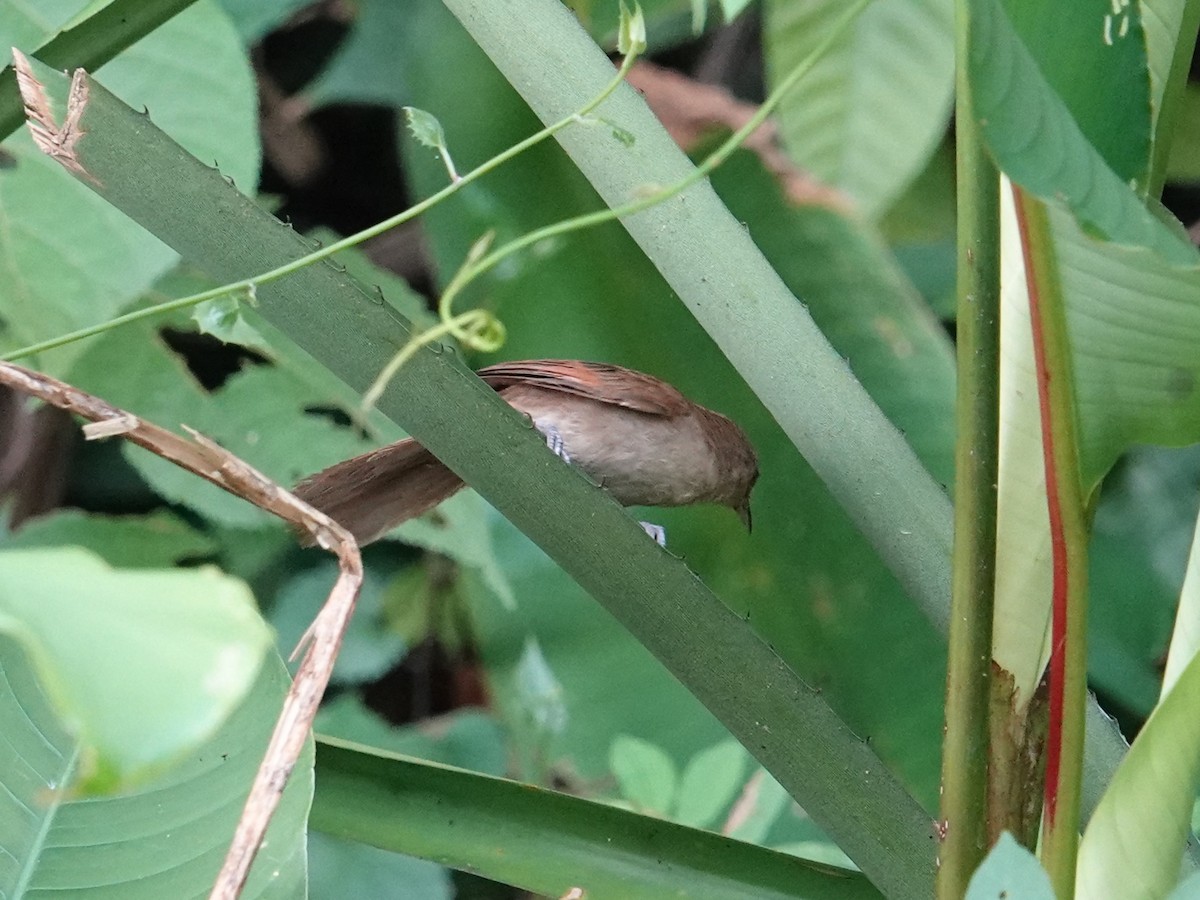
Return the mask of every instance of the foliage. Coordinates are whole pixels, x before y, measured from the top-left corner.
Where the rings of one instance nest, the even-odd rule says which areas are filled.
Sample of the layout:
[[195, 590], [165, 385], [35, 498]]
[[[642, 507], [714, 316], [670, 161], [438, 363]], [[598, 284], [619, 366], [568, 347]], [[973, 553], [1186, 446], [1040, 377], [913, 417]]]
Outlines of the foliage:
[[[498, 317], [508, 336], [497, 357], [454, 347], [416, 352], [369, 414], [360, 399], [389, 358], [438, 321], [408, 284], [354, 248], [271, 283], [128, 324], [24, 360], [157, 423], [196, 428], [282, 483], [410, 431], [476, 486], [367, 552], [367, 584], [318, 723], [314, 833], [305, 839], [314, 763], [299, 766], [246, 896], [370, 894], [389, 878], [410, 881], [416, 896], [455, 896], [447, 864], [543, 892], [645, 897], [681, 881], [703, 896], [929, 896], [934, 867], [928, 828], [938, 804], [949, 587], [955, 379], [945, 297], [955, 267], [945, 139], [955, 54], [950, 0], [873, 3], [779, 109], [783, 156], [751, 141], [703, 183], [644, 213], [544, 238], [469, 283], [456, 304]], [[961, 60], [987, 151], [1046, 229], [1040, 244], [1006, 230], [997, 599], [994, 658], [1014, 687], [997, 716], [1015, 735], [1037, 707], [1050, 639], [1053, 564], [1033, 333], [1046, 322], [1028, 295], [1043, 284], [1046, 316], [1061, 316], [1069, 413], [1075, 484], [1087, 501], [1089, 677], [1105, 703], [1145, 729], [1118, 772], [1114, 732], [1090, 733], [1084, 794], [1103, 796], [1080, 850], [1080, 896], [1171, 890], [1200, 774], [1191, 622], [1177, 625], [1175, 684], [1160, 700], [1161, 668], [1195, 519], [1196, 454], [1143, 448], [1200, 441], [1196, 344], [1200, 257], [1156, 193], [1165, 176], [1197, 169], [1178, 140], [1198, 118], [1179, 60], [1191, 49], [1200, 3], [1157, 0], [1097, 18], [1083, 6], [1050, 28], [1043, 0], [965, 1], [971, 51]], [[117, 57], [99, 70], [79, 152], [101, 177], [84, 184], [16, 133], [0, 152], [0, 353], [264, 272], [339, 238], [324, 227], [302, 237], [267, 217], [258, 121], [292, 125], [368, 103], [388, 113], [379, 143], [410, 198], [424, 199], [597, 96], [613, 71], [593, 42], [612, 48], [621, 34], [614, 2], [525, 0], [516, 22], [483, 0], [365, 0], [312, 62], [273, 58], [271, 33], [296, 37], [295, 0], [199, 1], [135, 44], [85, 3], [63, 0], [39, 9], [0, 5], [0, 45], [37, 50], [79, 13], [68, 35]], [[46, 884], [112, 884], [150, 896], [202, 894], [216, 869], [285, 684], [283, 667], [334, 575], [262, 513], [136, 448], [87, 449], [76, 471], [113, 489], [103, 510], [57, 510], [0, 538], [0, 728], [17, 750], [0, 763], [0, 781], [24, 813], [16, 832], [0, 829], [0, 895], [19, 897]], [[654, 372], [745, 427], [761, 457], [753, 535], [717, 509], [654, 510], [671, 539], [663, 555], [593, 486], [584, 484], [462, 368], [460, 353], [474, 363], [547, 356], [604, 359]], [[559, 134], [486, 171], [420, 218], [433, 293], [447, 286], [485, 234], [499, 247], [546, 225], [652, 196], [691, 172], [691, 164], [625, 88]], [[762, 28], [768, 92], [809, 56], [847, 5], [766, 0], [762, 8], [660, 0], [642, 4], [649, 52], [677, 50], [699, 30]], [[1052, 896], [1043, 865], [1005, 834], [975, 873], [966, 896]], [[742, 122], [714, 102], [686, 150], [699, 162]], [[252, 55], [293, 94], [284, 110], [258, 107]], [[505, 773], [610, 804], [606, 807], [503, 781]], [[81, 854], [63, 864], [59, 837], [72, 828]], [[1057, 889], [1072, 859], [1045, 858]], [[61, 105], [66, 81], [42, 73]], [[111, 839], [125, 850], [91, 867]]]

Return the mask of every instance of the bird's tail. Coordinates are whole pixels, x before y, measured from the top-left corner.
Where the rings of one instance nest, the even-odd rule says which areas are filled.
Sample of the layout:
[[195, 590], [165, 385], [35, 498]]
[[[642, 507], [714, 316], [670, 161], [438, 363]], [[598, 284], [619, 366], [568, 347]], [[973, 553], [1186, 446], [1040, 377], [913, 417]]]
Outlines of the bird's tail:
[[361, 545], [371, 542], [396, 526], [431, 509], [463, 487], [462, 480], [413, 439], [409, 438], [346, 460], [303, 479], [294, 490], [295, 495], [328, 515], [352, 533]]

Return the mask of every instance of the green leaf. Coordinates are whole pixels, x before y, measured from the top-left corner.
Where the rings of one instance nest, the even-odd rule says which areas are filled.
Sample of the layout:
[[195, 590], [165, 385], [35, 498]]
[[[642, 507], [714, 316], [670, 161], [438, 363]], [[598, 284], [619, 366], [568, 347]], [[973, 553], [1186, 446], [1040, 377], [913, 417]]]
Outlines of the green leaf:
[[[175, 260], [175, 254], [83, 187], [35, 149], [24, 132], [3, 144], [16, 158], [15, 166], [0, 170], [0, 254], [7, 262], [0, 275], [0, 349], [9, 350], [109, 319], [153, 282]], [[248, 191], [256, 182], [259, 165], [255, 88], [243, 48], [223, 12], [208, 0], [202, 0], [132, 47], [100, 71], [105, 83], [136, 108], [149, 108], [155, 122], [205, 163], [221, 162], [223, 172]], [[0, 47], [34, 40], [22, 6], [0, 3]], [[76, 9], [77, 3], [60, 3], [39, 11], [38, 25], [45, 36]], [[82, 349], [76, 344], [37, 359], [38, 367], [61, 374]]]
[[699, 752], [688, 762], [682, 773], [672, 818], [682, 824], [694, 827], [708, 827], [729, 804], [741, 785], [748, 755], [743, 747], [735, 741], [725, 741]]
[[[792, 159], [827, 184], [847, 192], [872, 219], [881, 216], [922, 169], [944, 134], [953, 91], [953, 6], [949, 0], [902, 0], [870, 4], [851, 28], [850, 34], [819, 62], [796, 90], [784, 99], [779, 114], [784, 145]], [[770, 0], [765, 4], [765, 46], [769, 87], [779, 82], [820, 42], [844, 12], [844, 4], [836, 0], [804, 3]]]
[[444, 154], [447, 150], [445, 135], [440, 123], [434, 115], [424, 110], [409, 106], [404, 106], [404, 112], [408, 129], [420, 144]]
[[536, 734], [548, 739], [561, 733], [568, 722], [568, 714], [563, 699], [562, 687], [545, 657], [536, 638], [527, 636], [523, 652], [515, 670], [516, 695], [529, 724]]
[[1181, 265], [1147, 248], [1102, 242], [1086, 235], [1060, 208], [1049, 207], [1065, 303], [1080, 424], [1079, 433], [1082, 477], [1086, 486], [1094, 485], [1122, 452], [1135, 443], [1182, 445], [1200, 440], [1200, 358], [1193, 352], [1200, 335], [1200, 260]]
[[[351, 30], [322, 74], [306, 90], [307, 97], [314, 106], [344, 102], [367, 103], [389, 106], [401, 106], [411, 102], [410, 92], [401, 72], [395, 51], [397, 36], [412, 26], [412, 14], [407, 5], [394, 3], [389, 0], [361, 0]], [[443, 60], [452, 58], [437, 54]]]
[[435, 515], [418, 518], [402, 524], [392, 534], [403, 541], [449, 557], [461, 565], [478, 570], [487, 586], [500, 600], [506, 610], [513, 610], [517, 604], [514, 593], [500, 556], [495, 551], [493, 532], [489, 526], [490, 506], [472, 491], [464, 491], [439, 506]]
[[583, 885], [589, 900], [652, 900], [680, 894], [722, 900], [810, 897], [843, 900], [880, 896], [862, 877], [835, 868], [810, 866], [795, 858], [712, 834], [528, 785], [369, 752], [348, 743], [321, 740], [318, 745], [318, 787], [311, 818], [313, 827], [329, 834], [431, 859], [554, 898]]
[[1166, 896], [1179, 879], [1181, 860], [1190, 825], [1193, 802], [1200, 783], [1200, 718], [1195, 714], [1200, 705], [1200, 655], [1192, 659], [1146, 723], [1116, 773], [1088, 825], [1078, 850], [1077, 889], [1080, 896]]
[[[268, 657], [249, 692], [216, 733], [169, 770], [139, 788], [116, 796], [77, 798], [65, 788], [77, 774], [82, 746], [64, 727], [38, 678], [38, 664], [0, 633], [0, 727], [9, 753], [0, 775], [0, 894], [13, 898], [55, 894], [139, 900], [207, 896], [217, 874], [289, 683], [280, 659]], [[305, 840], [307, 811], [313, 793], [311, 739], [291, 778], [242, 896], [265, 900], [297, 900], [305, 895]], [[171, 673], [169, 668], [140, 676], [156, 680]]]
[[[375, 681], [402, 659], [407, 650], [405, 639], [388, 627], [382, 605], [382, 587], [379, 576], [368, 570], [352, 617], [347, 628], [329, 684], [336, 686]], [[338, 572], [336, 562], [326, 559], [316, 566], [291, 576], [280, 587], [270, 612], [269, 621], [275, 631], [278, 650], [284, 658], [289, 658], [327, 599]], [[290, 666], [294, 673], [300, 662], [295, 659]]]
[[730, 834], [740, 839], [756, 843], [764, 842], [767, 835], [790, 801], [787, 791], [764, 769], [759, 768], [751, 777], [744, 790], [738, 805], [747, 804], [738, 813]]
[[1151, 248], [1174, 264], [1195, 263], [1197, 252], [1180, 229], [1169, 227], [1144, 206], [1136, 193], [1110, 167], [1085, 136], [1058, 94], [1052, 89], [1007, 16], [1000, 0], [983, 0], [971, 14], [971, 50], [967, 63], [975, 94], [975, 109], [982, 135], [1005, 175], [1045, 201], [1064, 201], [1081, 222], [1107, 240]]
[[308, 896], [318, 900], [342, 897], [385, 897], [391, 900], [454, 900], [456, 893], [448, 871], [435, 863], [372, 847], [366, 844], [340, 839], [315, 831], [308, 838], [309, 883]]
[[271, 639], [246, 586], [213, 570], [114, 570], [91, 554], [75, 549], [0, 552], [0, 614], [9, 644], [22, 644], [66, 725], [81, 740], [78, 785], [88, 792], [107, 791], [141, 780], [162, 769], [206, 740], [239, 704], [252, 683]]
[[1151, 104], [1146, 45], [1140, 3], [1115, 3], [1104, 9], [1089, 0], [1004, 0], [1004, 7], [1012, 26], [1050, 88], [1060, 99], [1086, 139], [1122, 181], [1144, 183], [1149, 164]]
[[235, 296], [228, 295], [202, 303], [194, 308], [191, 317], [196, 324], [200, 333], [210, 335], [225, 343], [230, 343], [259, 350], [267, 350], [268, 346], [264, 338], [253, 326], [248, 323], [242, 313], [242, 300]]
[[511, 589], [518, 602], [514, 612], [478, 574], [470, 573], [462, 580], [488, 682], [496, 704], [523, 758], [535, 760], [548, 742], [529, 728], [529, 714], [517, 674], [529, 636], [534, 636], [560, 688], [565, 728], [550, 744], [552, 762], [560, 758], [587, 780], [597, 780], [609, 776], [608, 750], [616, 734], [626, 733], [651, 738], [681, 764], [696, 752], [728, 737], [726, 731], [639, 643], [633, 640], [536, 546], [496, 514], [490, 520], [496, 555], [503, 560]]
[[1008, 897], [1024, 900], [1055, 900], [1049, 877], [1035, 856], [1019, 844], [1008, 832], [1004, 832], [1000, 837], [971, 879], [965, 900], [998, 900]]
[[22, 7], [18, 4], [7, 5], [0, 12], [0, 37], [6, 50], [11, 47], [34, 48], [69, 24], [74, 17], [88, 6], [91, 0], [47, 0], [35, 9]]
[[308, 4], [308, 0], [219, 0], [222, 7], [232, 20], [246, 46], [252, 46], [260, 42], [269, 32], [282, 25], [296, 12]]
[[670, 758], [662, 749], [647, 741], [622, 734], [614, 740], [610, 749], [610, 767], [618, 783], [622, 796], [637, 809], [663, 816], [671, 808], [675, 795], [678, 774]]
[[366, 707], [354, 693], [344, 693], [322, 704], [314, 729], [322, 735], [367, 746], [379, 750], [501, 777], [508, 769], [508, 751], [505, 734], [499, 723], [487, 713], [472, 709], [462, 709], [412, 725], [392, 726]]
[[50, 515], [40, 517], [23, 524], [19, 532], [0, 535], [0, 546], [4, 549], [27, 549], [35, 547], [78, 546], [98, 555], [114, 568], [164, 568], [186, 560], [210, 557], [217, 547], [210, 538], [193, 529], [171, 513], [161, 510], [142, 516], [109, 516], [85, 513], [78, 510], [59, 510]]

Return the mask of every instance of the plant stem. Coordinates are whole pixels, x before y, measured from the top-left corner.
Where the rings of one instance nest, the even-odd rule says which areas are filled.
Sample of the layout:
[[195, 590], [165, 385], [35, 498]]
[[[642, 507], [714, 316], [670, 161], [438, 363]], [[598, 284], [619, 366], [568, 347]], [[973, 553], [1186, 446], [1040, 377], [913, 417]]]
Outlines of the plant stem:
[[1014, 185], [1013, 194], [1026, 270], [1037, 375], [1053, 564], [1052, 646], [1049, 667], [1050, 702], [1042, 838], [1042, 858], [1058, 897], [1073, 897], [1080, 818], [1086, 691], [1086, 604], [1087, 526], [1079, 475], [1073, 390], [1062, 294], [1049, 222], [1043, 205]]
[[943, 749], [938, 897], [956, 900], [965, 894], [970, 877], [986, 853], [987, 791], [998, 470], [1000, 243], [999, 220], [999, 176], [979, 137], [966, 65], [969, 35], [968, 2], [959, 0], [956, 17], [957, 96], [956, 133], [958, 198], [957, 427], [954, 537], [945, 730]]

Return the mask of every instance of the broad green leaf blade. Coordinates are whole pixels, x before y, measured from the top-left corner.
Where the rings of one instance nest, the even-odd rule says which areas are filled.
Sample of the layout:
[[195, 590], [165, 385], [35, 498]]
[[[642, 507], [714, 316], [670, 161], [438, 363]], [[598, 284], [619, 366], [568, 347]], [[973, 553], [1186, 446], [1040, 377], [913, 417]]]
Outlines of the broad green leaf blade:
[[210, 736], [237, 706], [253, 682], [271, 639], [246, 586], [213, 570], [115, 570], [91, 554], [75, 549], [0, 552], [0, 612], [10, 639], [22, 642], [65, 725], [81, 739], [78, 779], [71, 787], [88, 791], [107, 791], [139, 781], [170, 764]]
[[1017, 842], [1008, 832], [1004, 832], [971, 879], [965, 900], [993, 900], [1008, 897], [1024, 900], [1054, 900], [1054, 894], [1049, 877], [1035, 856]]
[[1180, 445], [1200, 441], [1200, 357], [1194, 352], [1200, 337], [1200, 261], [1181, 265], [1146, 248], [1102, 242], [1086, 235], [1067, 212], [1048, 204], [1065, 301], [1080, 422], [1079, 433], [1082, 477], [1086, 486], [1093, 486], [1124, 450], [1137, 443]]
[[723, 837], [522, 784], [395, 756], [371, 753], [356, 745], [322, 739], [318, 745], [317, 791], [311, 816], [312, 827], [330, 834], [438, 861], [542, 894], [560, 897], [573, 887], [581, 887], [589, 900], [656, 898], [678, 894], [709, 898], [835, 897], [840, 899], [879, 896], [864, 878], [830, 867], [809, 865], [797, 859]]
[[982, 134], [1002, 170], [1016, 183], [1046, 201], [1062, 200], [1086, 226], [1108, 240], [1152, 248], [1173, 264], [1187, 264], [1196, 261], [1196, 251], [1180, 229], [1170, 227], [1145, 208], [1136, 193], [1111, 169], [1082, 132], [1065, 105], [1046, 80], [1006, 14], [1002, 0], [984, 0], [972, 8], [969, 74], [975, 88], [975, 108]]
[[[817, 64], [812, 73], [785, 99], [779, 114], [784, 145], [792, 159], [826, 183], [841, 189], [855, 199], [872, 219], [880, 217], [924, 166], [945, 131], [953, 88], [953, 4], [947, 0], [894, 0], [869, 5], [843, 40]], [[802, 3], [772, 0], [766, 4], [765, 35], [768, 87], [777, 82], [810, 53], [842, 14], [846, 5], [838, 0]]]
[[[5, 763], [0, 769], [0, 893], [6, 897], [39, 896], [56, 892], [117, 900], [161, 900], [166, 897], [205, 897], [217, 874], [289, 683], [280, 659], [271, 656], [249, 692], [217, 732], [173, 768], [134, 791], [107, 797], [74, 799], [68, 791], [84, 748], [66, 731], [35, 671], [39, 668], [6, 634], [0, 634], [0, 733], [4, 733]], [[298, 764], [252, 872], [244, 897], [295, 900], [304, 896], [306, 818], [312, 794], [311, 742]]]
[[1165, 897], [1178, 881], [1185, 842], [1189, 832], [1193, 803], [1200, 781], [1200, 698], [1200, 656], [1194, 656], [1148, 720], [1122, 762], [1085, 831], [1079, 850], [1076, 884], [1078, 896], [1092, 898]]
[[[109, 319], [161, 275], [176, 258], [173, 252], [76, 182], [34, 149], [24, 132], [4, 144], [16, 157], [16, 165], [0, 170], [0, 294], [0, 349], [9, 350]], [[102, 68], [106, 82], [135, 108], [148, 108], [154, 121], [208, 164], [220, 162], [223, 172], [248, 191], [256, 184], [259, 165], [255, 87], [244, 51], [225, 14], [210, 0], [203, 0], [130, 48], [121, 58]], [[7, 48], [24, 19], [17, 4], [0, 4], [0, 46]], [[61, 375], [81, 350], [76, 346], [59, 350], [36, 361], [40, 367]], [[63, 16], [70, 15], [68, 3], [59, 10]]]
[[51, 515], [43, 516], [23, 524], [19, 532], [0, 535], [0, 548], [9, 549], [71, 545], [81, 547], [99, 556], [114, 568], [158, 568], [169, 567], [182, 561], [210, 557], [215, 550], [215, 542], [167, 511], [161, 510], [142, 516], [107, 516], [85, 513], [78, 510], [60, 510]]
[[1144, 184], [1149, 162], [1151, 114], [1146, 46], [1138, 3], [1117, 3], [1103, 7], [1089, 0], [1002, 0], [1010, 21], [1049, 87], [1056, 94], [1089, 142], [1122, 182]]

